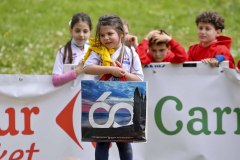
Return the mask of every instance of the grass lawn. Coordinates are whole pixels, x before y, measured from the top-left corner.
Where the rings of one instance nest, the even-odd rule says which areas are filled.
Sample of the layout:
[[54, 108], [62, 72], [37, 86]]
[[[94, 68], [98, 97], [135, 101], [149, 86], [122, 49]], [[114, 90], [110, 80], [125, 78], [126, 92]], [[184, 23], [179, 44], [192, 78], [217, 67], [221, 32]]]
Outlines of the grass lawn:
[[[225, 19], [225, 29], [223, 34], [233, 37], [233, 41], [231, 51], [236, 60], [240, 59], [240, 40], [239, 36], [240, 32], [240, 20], [238, 16], [240, 15], [240, 5], [239, 0], [186, 0], [172, 0], [170, 1], [164, 0], [90, 0], [72, 1], [60, 0], [1, 0], [0, 5], [0, 14], [1, 18], [0, 33], [0, 74], [51, 74], [57, 50], [70, 39], [68, 23], [74, 13], [79, 12], [83, 12], [88, 13], [91, 17], [95, 28], [99, 16], [109, 13], [115, 14], [128, 21], [130, 28], [130, 33], [137, 35], [140, 41], [150, 30], [161, 28], [165, 30], [170, 34], [178, 41], [182, 43], [186, 50], [191, 45], [198, 42], [196, 32], [195, 17], [200, 13], [207, 10], [213, 10], [219, 12]], [[93, 32], [92, 37], [96, 34]]]

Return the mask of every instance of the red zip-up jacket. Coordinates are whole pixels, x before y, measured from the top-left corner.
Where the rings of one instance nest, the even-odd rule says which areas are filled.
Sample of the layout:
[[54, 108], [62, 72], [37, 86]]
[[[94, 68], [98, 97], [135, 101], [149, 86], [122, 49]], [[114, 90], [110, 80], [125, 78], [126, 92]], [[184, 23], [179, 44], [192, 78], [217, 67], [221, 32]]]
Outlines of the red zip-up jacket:
[[[169, 44], [170, 50], [169, 48], [168, 52], [166, 56], [161, 62], [181, 63], [188, 59], [187, 54], [185, 50], [178, 42], [173, 39], [171, 39], [168, 44]], [[144, 64], [148, 64], [152, 62], [155, 62], [151, 55], [153, 53], [149, 52], [148, 45], [148, 40], [145, 39], [137, 46], [136, 51], [138, 54], [140, 58], [141, 63]]]
[[229, 37], [223, 36], [219, 36], [218, 38], [217, 36], [217, 41], [206, 47], [203, 47], [201, 43], [190, 46], [188, 52], [188, 60], [191, 61], [200, 61], [207, 58], [216, 58], [214, 57], [218, 55], [222, 55], [224, 56], [224, 60], [228, 60], [229, 62], [229, 67], [231, 68], [235, 68], [234, 61], [234, 59], [230, 52], [230, 50], [232, 39]]

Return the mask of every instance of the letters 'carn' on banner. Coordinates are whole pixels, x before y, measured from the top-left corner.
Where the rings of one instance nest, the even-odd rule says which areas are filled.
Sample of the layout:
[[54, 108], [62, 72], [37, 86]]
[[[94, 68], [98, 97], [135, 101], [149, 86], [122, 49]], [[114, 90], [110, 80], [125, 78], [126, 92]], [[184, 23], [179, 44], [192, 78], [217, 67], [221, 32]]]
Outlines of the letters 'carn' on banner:
[[146, 126], [146, 111], [147, 107], [146, 103], [147, 97], [147, 87], [146, 82], [112, 81], [103, 81], [81, 80], [82, 95], [82, 119], [81, 123], [82, 131], [82, 141], [110, 142], [146, 142], [146, 136], [145, 132]]

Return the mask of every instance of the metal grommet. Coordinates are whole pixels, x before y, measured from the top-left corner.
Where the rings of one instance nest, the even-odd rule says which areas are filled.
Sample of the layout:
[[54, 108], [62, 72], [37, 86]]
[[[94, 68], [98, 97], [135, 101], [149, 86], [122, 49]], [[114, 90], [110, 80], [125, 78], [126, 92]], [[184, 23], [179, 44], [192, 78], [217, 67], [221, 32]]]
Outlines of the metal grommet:
[[19, 77], [19, 80], [20, 82], [24, 80], [23, 79], [22, 77]]

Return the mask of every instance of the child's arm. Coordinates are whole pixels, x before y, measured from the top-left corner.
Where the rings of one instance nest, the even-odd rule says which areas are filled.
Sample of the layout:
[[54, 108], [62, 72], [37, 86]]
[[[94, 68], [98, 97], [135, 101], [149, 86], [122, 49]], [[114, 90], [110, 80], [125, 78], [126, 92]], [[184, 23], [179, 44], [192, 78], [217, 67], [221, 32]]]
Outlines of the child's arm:
[[223, 55], [217, 55], [213, 58], [207, 58], [202, 60], [203, 63], [208, 63], [213, 67], [218, 67], [221, 62], [225, 60], [225, 56]]
[[79, 63], [79, 65], [73, 70], [69, 71], [65, 73], [64, 72], [63, 54], [63, 49], [62, 49], [60, 50], [59, 50], [56, 56], [56, 57], [53, 70], [52, 77], [52, 82], [55, 87], [63, 85], [72, 80], [76, 79], [78, 75], [82, 72], [83, 64], [84, 63]]
[[122, 69], [119, 62], [116, 61], [116, 63], [120, 66], [120, 67], [115, 66], [103, 66], [95, 65], [91, 65], [84, 67], [84, 73], [89, 74], [96, 75], [107, 74], [111, 74], [116, 77], [120, 77], [125, 76], [128, 81], [141, 81], [141, 80], [138, 76], [125, 71]]
[[116, 77], [121, 77], [125, 75], [125, 71], [121, 68], [116, 66], [101, 66], [93, 64], [91, 65], [85, 66], [83, 69], [84, 73], [88, 74], [97, 75], [107, 74], [111, 74]]
[[240, 72], [240, 61], [239, 59], [237, 66], [236, 67], [236, 71], [239, 72]]
[[52, 77], [52, 82], [55, 87], [63, 85], [77, 78], [77, 76], [83, 72], [83, 65], [81, 64], [79, 64], [75, 69], [62, 74], [53, 74]]
[[101, 66], [101, 60], [100, 55], [94, 52], [91, 52], [91, 53], [87, 60], [85, 61], [83, 69], [83, 72], [87, 74], [97, 75], [110, 74], [111, 74], [116, 77], [122, 77], [125, 73], [125, 71], [123, 69], [116, 66]]
[[52, 82], [55, 87], [60, 86], [67, 83], [68, 82], [72, 80], [76, 79], [77, 76], [75, 71], [73, 70], [70, 71], [65, 73], [61, 75], [55, 74], [52, 75]]
[[149, 40], [153, 37], [151, 36], [157, 35], [161, 32], [158, 30], [152, 30], [154, 31], [150, 31], [145, 37], [139, 45], [137, 46], [136, 51], [138, 54], [142, 65], [143, 64], [148, 64], [152, 62], [153, 61], [151, 57], [148, 52], [149, 52], [149, 48], [148, 44]]
[[206, 58], [201, 61], [204, 63], [210, 64], [212, 67], [218, 67], [221, 62], [225, 60], [229, 60], [229, 68], [230, 68], [234, 69], [235, 65], [234, 64], [234, 60], [231, 56], [227, 56], [221, 54], [217, 55], [213, 58]]
[[217, 58], [205, 58], [207, 59], [203, 59], [202, 62], [208, 64], [210, 64], [211, 67], [218, 67], [220, 62], [219, 62]]
[[171, 52], [175, 55], [171, 60], [171, 63], [181, 63], [185, 62], [188, 58], [188, 56], [185, 50], [180, 43], [179, 43], [172, 38], [169, 42], [170, 43], [168, 43], [171, 48], [170, 47]]
[[[126, 77], [127, 81], [142, 81], [136, 74], [135, 76], [136, 72], [135, 74], [127, 72], [125, 72], [124, 76]], [[120, 62], [117, 61], [115, 62], [117, 66], [121, 67], [121, 66]], [[140, 64], [140, 61], [139, 62]]]
[[129, 81], [142, 81], [139, 77], [135, 75], [128, 72], [127, 73], [126, 71], [125, 76], [128, 82]]
[[240, 72], [240, 68], [236, 67], [236, 71], [239, 73]]
[[206, 58], [201, 61], [204, 63], [210, 64], [212, 67], [216, 67], [220, 65], [218, 64], [225, 60], [228, 60], [229, 62], [229, 68], [235, 69], [234, 59], [233, 58], [231, 54], [228, 49], [224, 46], [225, 47], [220, 47], [217, 51], [219, 52], [220, 50], [221, 54], [217, 54], [214, 58]]
[[227, 50], [227, 51], [223, 54], [225, 58], [225, 60], [228, 60], [229, 62], [229, 68], [235, 69], [235, 64], [234, 59], [232, 55], [228, 49]]

